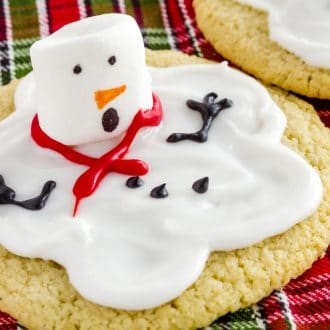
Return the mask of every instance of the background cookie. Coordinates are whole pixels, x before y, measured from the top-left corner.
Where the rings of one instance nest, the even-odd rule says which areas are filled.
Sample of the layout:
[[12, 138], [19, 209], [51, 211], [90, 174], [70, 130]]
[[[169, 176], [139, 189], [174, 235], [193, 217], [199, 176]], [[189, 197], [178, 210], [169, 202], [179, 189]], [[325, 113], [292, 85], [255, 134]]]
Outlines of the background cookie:
[[196, 12], [196, 18], [198, 25], [206, 37], [220, 54], [244, 70], [254, 75], [268, 84], [274, 84], [283, 88], [306, 96], [326, 99], [330, 99], [330, 70], [318, 68], [307, 64], [299, 57], [283, 48], [269, 38], [268, 19], [267, 13], [242, 4], [234, 0], [194, 0], [193, 4]]
[[[322, 254], [329, 242], [330, 225], [328, 219], [330, 211], [330, 148], [328, 144], [330, 133], [322, 124], [312, 107], [304, 102], [277, 89], [271, 89], [272, 96], [288, 117], [288, 127], [283, 142], [301, 154], [319, 171], [325, 187], [325, 197], [317, 213], [283, 234], [266, 240], [250, 248], [229, 252], [218, 252], [211, 255], [204, 271], [197, 282], [174, 301], [158, 308], [139, 312], [118, 311], [93, 304], [82, 298], [69, 283], [65, 270], [57, 264], [36, 259], [28, 259], [15, 256], [4, 249], [0, 248], [0, 309], [8, 312], [30, 329], [107, 329], [192, 329], [207, 325], [213, 320], [229, 311], [233, 311], [257, 301], [270, 293], [273, 289], [278, 288], [307, 269], [316, 258]], [[203, 60], [169, 51], [165, 52], [147, 52], [148, 63], [157, 66], [166, 66], [187, 63], [199, 63]], [[0, 88], [0, 99], [5, 100], [7, 105], [13, 105], [13, 87]], [[7, 111], [1, 108], [0, 113]]]

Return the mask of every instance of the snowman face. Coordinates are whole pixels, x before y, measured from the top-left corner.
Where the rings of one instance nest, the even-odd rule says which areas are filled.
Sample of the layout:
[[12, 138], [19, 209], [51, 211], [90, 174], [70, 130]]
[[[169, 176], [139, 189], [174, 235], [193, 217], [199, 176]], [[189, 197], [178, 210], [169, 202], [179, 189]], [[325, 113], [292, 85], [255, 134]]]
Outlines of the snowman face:
[[31, 55], [37, 91], [37, 110], [42, 129], [51, 137], [67, 145], [77, 145], [115, 137], [124, 133], [139, 109], [146, 109], [152, 106], [151, 80], [146, 68], [143, 40], [135, 21], [127, 15], [109, 14], [88, 19], [68, 25], [49, 37], [34, 44], [31, 50]]

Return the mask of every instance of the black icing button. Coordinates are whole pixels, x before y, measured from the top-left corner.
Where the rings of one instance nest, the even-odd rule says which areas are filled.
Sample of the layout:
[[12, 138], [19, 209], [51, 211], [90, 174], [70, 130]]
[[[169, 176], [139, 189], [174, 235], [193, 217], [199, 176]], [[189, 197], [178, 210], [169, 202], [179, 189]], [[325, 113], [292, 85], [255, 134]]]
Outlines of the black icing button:
[[144, 182], [139, 176], [136, 176], [128, 178], [126, 182], [126, 186], [129, 188], [133, 188], [133, 189], [141, 187], [144, 183]]
[[110, 65], [114, 65], [116, 62], [116, 57], [115, 56], [111, 56], [110, 58], [109, 56], [108, 62]]
[[168, 197], [168, 192], [166, 188], [166, 183], [165, 183], [156, 187], [151, 190], [150, 195], [152, 198], [156, 198], [159, 199]]
[[193, 183], [192, 188], [196, 193], [202, 194], [207, 192], [208, 191], [209, 183], [209, 179], [208, 177], [204, 177], [200, 179], [199, 179]]

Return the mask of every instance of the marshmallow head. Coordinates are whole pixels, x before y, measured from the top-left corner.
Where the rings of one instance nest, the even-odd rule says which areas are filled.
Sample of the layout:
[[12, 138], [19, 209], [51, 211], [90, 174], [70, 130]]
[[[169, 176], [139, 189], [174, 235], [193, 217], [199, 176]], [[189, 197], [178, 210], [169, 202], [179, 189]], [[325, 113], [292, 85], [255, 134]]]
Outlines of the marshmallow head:
[[139, 109], [149, 109], [152, 105], [152, 99], [151, 80], [145, 62], [145, 53], [143, 41], [140, 31], [134, 19], [129, 16], [120, 14], [107, 14], [89, 18], [67, 25], [47, 38], [37, 42], [32, 46], [30, 51], [37, 91], [37, 110], [41, 127], [49, 136], [67, 145], [77, 145], [112, 138], [124, 133]]

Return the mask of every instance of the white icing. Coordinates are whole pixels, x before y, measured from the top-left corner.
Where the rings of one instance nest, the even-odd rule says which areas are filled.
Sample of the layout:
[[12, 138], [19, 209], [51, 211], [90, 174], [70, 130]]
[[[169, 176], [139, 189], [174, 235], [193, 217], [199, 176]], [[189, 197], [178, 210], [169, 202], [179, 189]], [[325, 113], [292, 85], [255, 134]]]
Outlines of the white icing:
[[[98, 304], [132, 310], [155, 307], [176, 297], [194, 282], [200, 274], [211, 251], [242, 248], [282, 232], [311, 214], [316, 210], [322, 197], [322, 187], [318, 174], [301, 157], [280, 143], [287, 119], [273, 102], [265, 89], [258, 82], [224, 64], [216, 65], [195, 65], [162, 69], [150, 68], [154, 89], [164, 105], [164, 119], [161, 126], [140, 132], [127, 158], [140, 158], [150, 165], [151, 171], [143, 178], [145, 185], [137, 190], [125, 187], [126, 176], [110, 173], [91, 197], [82, 201], [77, 218], [71, 218], [74, 200], [71, 190], [76, 178], [87, 168], [69, 162], [54, 152], [39, 148], [29, 137], [29, 125], [36, 110], [33, 74], [28, 75], [19, 85], [16, 96], [16, 112], [0, 124], [0, 141], [7, 141], [0, 148], [0, 171], [9, 186], [17, 190], [19, 200], [37, 194], [45, 180], [53, 179], [58, 183], [44, 210], [34, 212], [7, 205], [0, 205], [0, 244], [18, 255], [54, 260], [66, 267], [72, 283], [83, 296]], [[233, 101], [233, 107], [221, 112], [214, 122], [209, 134], [209, 141], [203, 144], [187, 141], [171, 144], [165, 141], [172, 132], [193, 132], [201, 127], [200, 114], [187, 108], [185, 104], [187, 99], [201, 100], [210, 91], [218, 92], [219, 98], [227, 97]], [[164, 182], [168, 184], [169, 198], [159, 200], [148, 197], [152, 188]], [[191, 188], [194, 181], [205, 176], [210, 178], [209, 192], [197, 195]], [[93, 149], [93, 155], [101, 155], [116, 142], [108, 141], [82, 147], [84, 151]]]
[[269, 12], [269, 21], [270, 37], [275, 41], [288, 50], [299, 56], [308, 63], [315, 66], [330, 68], [330, 0], [319, 0], [315, 1], [305, 0], [238, 0], [241, 2]]
[[[141, 33], [135, 20], [128, 15], [116, 14], [107, 14], [88, 18], [65, 26], [50, 36], [33, 44], [30, 51], [37, 87], [37, 107], [41, 126], [47, 134], [67, 145], [77, 145], [93, 141], [98, 141], [111, 138], [122, 134], [134, 116], [138, 109], [148, 109], [152, 104], [151, 80], [146, 67], [144, 45]], [[108, 103], [99, 111], [94, 98], [94, 92], [126, 85], [126, 91], [111, 102], [111, 107], [116, 109], [120, 117], [119, 125], [112, 133], [105, 132], [102, 125], [102, 114], [110, 107]], [[79, 64], [82, 70], [80, 74], [73, 74], [73, 68]], [[108, 61], [111, 56], [115, 56], [117, 62], [111, 66]]]

